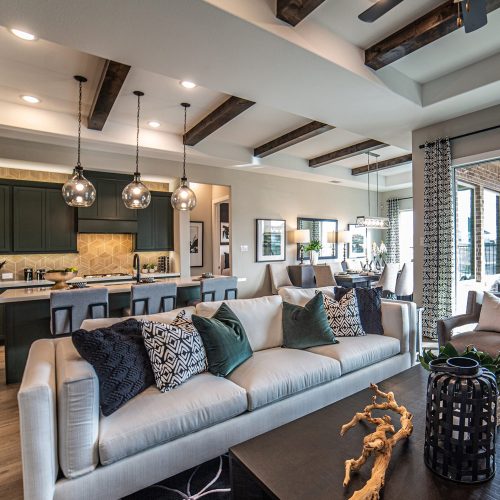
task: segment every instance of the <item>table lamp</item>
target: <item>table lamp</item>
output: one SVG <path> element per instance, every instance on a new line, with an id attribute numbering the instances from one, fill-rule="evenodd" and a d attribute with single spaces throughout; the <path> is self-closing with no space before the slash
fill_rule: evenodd
<path id="1" fill-rule="evenodd" d="M 339 244 L 343 244 L 343 259 L 342 263 L 346 263 L 346 250 L 347 244 L 351 244 L 352 242 L 352 233 L 349 231 L 339 231 L 336 233 L 337 235 L 337 243 Z M 331 233 L 332 234 L 335 236 L 335 233 Z M 330 236 L 330 232 L 329 235 Z"/>
<path id="2" fill-rule="evenodd" d="M 310 229 L 298 229 L 291 232 L 290 241 L 299 245 L 300 265 L 303 265 L 304 260 L 303 251 L 303 245 L 310 242 Z"/>

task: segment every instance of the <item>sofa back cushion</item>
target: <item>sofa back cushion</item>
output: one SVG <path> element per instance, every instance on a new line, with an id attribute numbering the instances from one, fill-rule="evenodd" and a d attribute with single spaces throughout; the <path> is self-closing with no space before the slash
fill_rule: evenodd
<path id="1" fill-rule="evenodd" d="M 99 400 L 98 380 L 94 368 L 79 355 L 70 337 L 59 339 L 56 348 L 56 366 L 57 394 L 59 463 L 64 476 L 68 478 L 74 478 L 93 471 L 98 463 Z"/>
<path id="2" fill-rule="evenodd" d="M 482 307 L 480 313 L 479 322 L 475 330 L 498 332 L 500 332 L 500 298 L 488 292 L 484 292 Z"/>
<path id="3" fill-rule="evenodd" d="M 252 299 L 241 299 L 224 301 L 230 308 L 241 322 L 244 328 L 253 351 L 258 351 L 281 346 L 283 342 L 282 315 L 282 301 L 280 296 L 266 296 Z M 222 300 L 215 302 L 202 302 L 196 306 L 196 314 L 200 316 L 209 317 L 213 316 L 222 304 Z"/>
<path id="4" fill-rule="evenodd" d="M 335 299 L 335 286 L 327 286 L 329 287 L 305 288 L 283 288 L 278 291 L 279 296 L 280 295 L 284 302 L 286 302 L 300 306 L 304 306 L 315 296 L 318 291 L 321 291 L 323 294 Z"/>

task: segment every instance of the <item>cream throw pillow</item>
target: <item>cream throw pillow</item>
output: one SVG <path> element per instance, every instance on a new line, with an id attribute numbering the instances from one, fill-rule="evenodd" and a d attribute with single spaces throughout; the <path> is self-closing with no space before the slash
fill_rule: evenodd
<path id="1" fill-rule="evenodd" d="M 484 292 L 483 301 L 478 324 L 476 330 L 500 332 L 500 298 L 488 292 Z"/>

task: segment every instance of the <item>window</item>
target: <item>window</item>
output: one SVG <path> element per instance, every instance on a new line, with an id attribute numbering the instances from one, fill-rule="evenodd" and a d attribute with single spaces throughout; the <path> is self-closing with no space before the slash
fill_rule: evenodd
<path id="1" fill-rule="evenodd" d="M 406 261 L 407 263 L 413 261 L 413 210 L 401 210 L 399 216 L 399 235 L 400 257 L 400 262 L 402 266 Z"/>
<path id="2" fill-rule="evenodd" d="M 485 270 L 486 275 L 500 274 L 500 194 L 496 192 L 484 189 L 484 208 L 483 231 L 484 252 Z"/>
<path id="3" fill-rule="evenodd" d="M 475 256 L 474 252 L 475 248 L 474 233 L 474 188 L 463 184 L 458 184 L 456 195 L 456 233 L 457 255 L 457 279 L 460 281 L 475 279 Z"/>

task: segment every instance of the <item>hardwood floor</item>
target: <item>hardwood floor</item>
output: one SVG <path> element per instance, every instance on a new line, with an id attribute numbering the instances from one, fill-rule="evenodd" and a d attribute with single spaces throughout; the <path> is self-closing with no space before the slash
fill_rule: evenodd
<path id="1" fill-rule="evenodd" d="M 22 476 L 18 410 L 17 401 L 17 394 L 20 384 L 12 384 L 7 386 L 5 383 L 5 374 L 4 347 L 0 345 L 0 499 L 5 500 L 23 500 Z"/>

